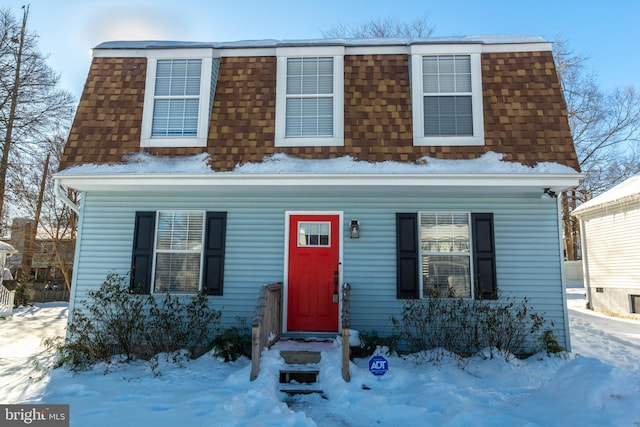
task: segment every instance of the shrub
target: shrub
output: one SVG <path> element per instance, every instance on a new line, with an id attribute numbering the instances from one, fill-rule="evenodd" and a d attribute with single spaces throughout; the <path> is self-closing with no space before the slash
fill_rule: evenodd
<path id="1" fill-rule="evenodd" d="M 390 354 L 397 353 L 399 341 L 400 337 L 396 334 L 381 337 L 376 330 L 374 330 L 367 332 L 359 332 L 360 345 L 363 355 L 367 356 L 372 355 L 377 351 L 379 347 L 386 347 Z"/>
<path id="2" fill-rule="evenodd" d="M 251 330 L 247 325 L 245 318 L 237 318 L 239 326 L 234 326 L 224 329 L 219 335 L 215 337 L 212 343 L 216 356 L 224 358 L 225 362 L 234 361 L 243 356 L 246 357 L 251 357 Z"/>
<path id="3" fill-rule="evenodd" d="M 201 293 L 192 297 L 167 295 L 160 301 L 150 295 L 146 296 L 130 293 L 127 276 L 110 274 L 99 290 L 87 292 L 87 299 L 79 301 L 80 308 L 74 309 L 68 328 L 69 336 L 62 344 L 56 346 L 58 351 L 58 365 L 68 365 L 73 369 L 84 369 L 99 361 L 110 362 L 113 355 L 120 354 L 128 361 L 138 358 L 148 359 L 159 353 L 174 353 L 181 349 L 186 349 L 193 354 L 208 346 L 218 331 L 221 313 L 209 307 L 206 295 Z"/>
<path id="4" fill-rule="evenodd" d="M 185 304 L 185 297 L 165 295 L 159 303 L 155 297 L 148 297 L 147 302 L 149 307 L 148 316 L 148 324 L 144 331 L 145 350 L 149 357 L 159 353 L 170 353 L 180 349 L 187 349 L 193 355 L 199 355 L 205 351 L 218 332 L 218 328 L 221 312 L 209 309 L 207 296 L 201 292 L 194 296 Z"/>
<path id="5" fill-rule="evenodd" d="M 496 351 L 507 360 L 517 354 L 531 353 L 531 346 L 536 344 L 536 335 L 546 323 L 543 316 L 533 311 L 526 298 L 518 302 L 514 299 L 503 299 L 499 301 L 469 300 L 460 297 L 440 298 L 433 295 L 424 300 L 408 300 L 404 303 L 400 319 L 391 319 L 410 352 L 418 353 L 436 349 L 442 349 L 462 357 L 473 355 L 484 349 L 489 349 L 489 354 L 492 359 Z M 437 353 L 430 352 L 431 357 L 439 358 Z"/>
<path id="6" fill-rule="evenodd" d="M 21 280 L 17 282 L 15 291 L 14 300 L 14 307 L 25 306 L 31 302 L 33 297 L 33 284 L 26 280 Z"/>

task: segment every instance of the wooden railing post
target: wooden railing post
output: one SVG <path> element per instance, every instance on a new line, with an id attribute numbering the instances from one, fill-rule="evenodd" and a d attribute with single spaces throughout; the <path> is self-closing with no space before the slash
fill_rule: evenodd
<path id="1" fill-rule="evenodd" d="M 345 283 L 342 288 L 342 362 L 342 376 L 344 381 L 349 382 L 350 380 L 350 371 L 349 367 L 350 359 L 350 325 L 351 327 L 350 318 L 350 296 L 351 286 L 347 283 Z"/>
<path id="2" fill-rule="evenodd" d="M 250 381 L 255 380 L 259 374 L 261 353 L 264 348 L 270 346 L 278 340 L 281 334 L 282 328 L 282 283 L 265 285 L 261 288 L 252 323 L 252 335 L 251 366 Z"/>

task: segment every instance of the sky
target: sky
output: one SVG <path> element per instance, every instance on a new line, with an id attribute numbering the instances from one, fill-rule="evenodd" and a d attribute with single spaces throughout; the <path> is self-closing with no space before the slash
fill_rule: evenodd
<path id="1" fill-rule="evenodd" d="M 425 15 L 436 28 L 434 36 L 493 35 L 537 35 L 553 41 L 558 35 L 567 40 L 572 50 L 588 57 L 587 66 L 603 89 L 610 90 L 630 85 L 640 88 L 640 55 L 634 54 L 632 47 L 640 38 L 640 0 L 599 1 L 595 0 L 465 0 L 432 1 L 422 0 L 395 1 L 383 0 L 325 0 L 318 2 L 287 0 L 258 1 L 254 0 L 91 0 L 0 0 L 0 7 L 8 7 L 21 18 L 21 5 L 30 4 L 28 27 L 40 36 L 39 45 L 42 52 L 49 55 L 49 64 L 61 74 L 61 86 L 79 98 L 89 68 L 91 48 L 102 42 L 112 40 L 174 40 L 214 42 L 267 39 L 305 39 L 322 38 L 322 33 L 338 23 L 351 24 L 363 23 L 372 18 L 392 17 L 402 22 L 410 22 Z"/>

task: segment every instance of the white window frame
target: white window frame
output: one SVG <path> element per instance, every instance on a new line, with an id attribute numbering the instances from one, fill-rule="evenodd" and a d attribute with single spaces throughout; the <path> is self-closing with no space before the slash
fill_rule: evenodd
<path id="1" fill-rule="evenodd" d="M 210 118 L 210 108 L 212 68 L 213 53 L 212 49 L 181 49 L 179 50 L 152 50 L 147 53 L 147 69 L 143 113 L 141 129 L 141 147 L 206 147 Z M 199 101 L 197 133 L 195 137 L 152 136 L 153 115 L 155 102 L 155 91 L 157 60 L 169 60 L 171 59 L 201 59 L 201 79 Z"/>
<path id="2" fill-rule="evenodd" d="M 482 90 L 482 76 L 480 47 L 468 46 L 455 46 L 413 45 L 411 49 L 411 72 L 412 82 L 411 86 L 413 117 L 413 146 L 481 146 L 485 144 Z M 473 130 L 473 136 L 451 136 L 431 135 L 425 136 L 424 119 L 423 67 L 422 58 L 426 56 L 446 56 L 449 55 L 466 55 L 470 56 L 471 71 Z"/>
<path id="3" fill-rule="evenodd" d="M 202 276 L 204 260 L 204 254 L 206 223 L 206 211 L 202 210 L 158 210 L 156 214 L 153 253 L 153 262 L 151 284 L 151 294 L 160 294 L 164 295 L 168 291 L 156 291 L 156 272 L 158 253 L 194 253 L 198 252 L 200 256 L 197 289 L 195 292 L 171 292 L 171 294 L 184 295 L 194 294 L 202 290 Z M 161 213 L 197 213 L 202 215 L 201 245 L 199 251 L 193 250 L 158 250 L 158 238 L 160 222 L 159 220 Z"/>
<path id="4" fill-rule="evenodd" d="M 470 295 L 456 295 L 456 297 L 461 297 L 465 299 L 475 299 L 473 262 L 474 261 L 473 252 L 473 233 L 472 228 L 471 213 L 466 211 L 444 211 L 426 210 L 418 212 L 418 220 L 419 266 L 420 299 L 424 299 L 426 290 L 424 281 L 423 266 L 423 260 L 424 256 L 445 256 L 449 255 L 454 256 L 466 256 L 469 260 L 469 278 Z M 424 251 L 422 245 L 422 214 L 441 214 L 466 215 L 468 227 L 468 241 L 469 247 L 467 252 L 453 251 L 449 252 L 443 251 Z M 447 299 L 447 296 L 442 297 Z"/>
<path id="5" fill-rule="evenodd" d="M 331 221 L 298 221 L 298 230 L 297 247 L 314 248 L 332 248 L 331 239 L 332 238 L 331 231 Z M 318 240 L 318 244 L 313 245 L 308 242 L 306 244 L 302 244 L 300 240 L 301 229 L 303 224 L 309 225 L 313 224 L 322 225 L 328 225 L 328 231 L 327 235 L 328 239 L 328 244 L 321 244 L 320 239 Z M 318 237 L 322 236 L 322 234 L 317 234 Z M 309 235 L 308 238 L 312 235 Z"/>
<path id="6" fill-rule="evenodd" d="M 276 105 L 275 146 L 280 147 L 309 146 L 344 146 L 344 47 L 340 46 L 301 47 L 276 48 L 277 64 L 276 89 Z M 286 137 L 286 108 L 287 62 L 287 58 L 303 58 L 306 57 L 333 57 L 333 136 L 306 136 Z"/>

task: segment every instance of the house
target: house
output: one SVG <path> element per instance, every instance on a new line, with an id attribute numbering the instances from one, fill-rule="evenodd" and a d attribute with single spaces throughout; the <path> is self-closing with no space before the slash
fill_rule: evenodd
<path id="1" fill-rule="evenodd" d="M 70 238 L 53 239 L 48 236 L 40 235 L 36 236 L 30 249 L 30 239 L 34 232 L 35 226 L 35 220 L 28 218 L 13 218 L 10 237 L 1 239 L 0 240 L 13 246 L 16 251 L 10 259 L 6 266 L 13 272 L 15 277 L 19 277 L 23 274 L 21 270 L 26 259 L 29 271 L 24 272 L 36 283 L 59 283 L 61 288 L 65 286 L 65 274 L 71 278 L 74 254 L 74 241 Z"/>
<path id="2" fill-rule="evenodd" d="M 107 42 L 97 46 L 56 178 L 56 186 L 81 191 L 81 204 L 72 206 L 79 214 L 71 305 L 102 284 L 109 272 L 131 273 L 132 286 L 144 293 L 193 293 L 203 289 L 229 326 L 239 317 L 251 319 L 261 285 L 282 282 L 282 329 L 289 334 L 335 334 L 341 328 L 342 283 L 350 283 L 351 329 L 391 333 L 390 316 L 399 314 L 405 299 L 452 291 L 467 299 L 524 298 L 556 325 L 559 344 L 570 347 L 563 280 L 557 192 L 576 186 L 581 178 L 549 42 L 537 37 L 488 36 L 408 40 L 402 39 L 263 41 L 208 43 L 137 41 Z"/>
<path id="3" fill-rule="evenodd" d="M 580 206 L 572 213 L 580 220 L 584 280 L 588 306 L 594 310 L 638 318 L 640 319 L 640 249 L 638 249 L 638 241 L 640 237 L 640 175 L 636 175 Z"/>

